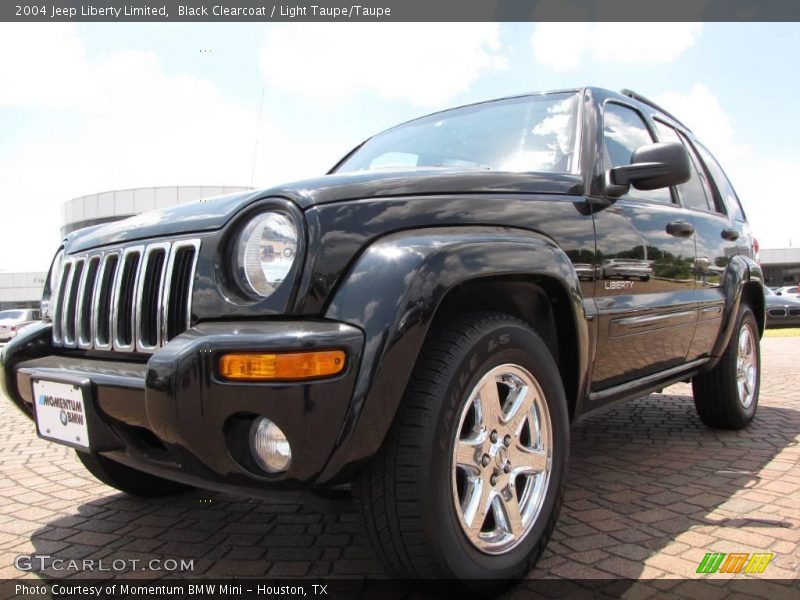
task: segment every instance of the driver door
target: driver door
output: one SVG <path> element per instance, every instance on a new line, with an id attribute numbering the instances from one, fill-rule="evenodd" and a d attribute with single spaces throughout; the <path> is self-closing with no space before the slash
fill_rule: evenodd
<path id="1" fill-rule="evenodd" d="M 590 390 L 597 392 L 685 363 L 696 326 L 698 305 L 694 292 L 695 241 L 693 220 L 690 211 L 680 206 L 671 188 L 643 191 L 633 188 L 610 205 L 595 211 L 597 279 L 595 297 L 599 318 L 597 347 Z M 603 153 L 604 169 L 629 164 L 632 152 L 638 147 L 656 141 L 645 119 L 632 105 L 607 101 L 603 111 Z"/>

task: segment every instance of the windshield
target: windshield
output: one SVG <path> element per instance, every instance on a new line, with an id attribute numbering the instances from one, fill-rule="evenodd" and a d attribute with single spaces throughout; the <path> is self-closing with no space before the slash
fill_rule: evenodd
<path id="1" fill-rule="evenodd" d="M 576 140 L 578 105 L 577 93 L 571 92 L 521 97 L 479 104 L 451 110 L 424 117 L 391 129 L 368 140 L 338 167 L 337 172 L 348 172 L 384 169 L 455 168 L 525 172 L 575 172 L 577 168 Z"/>
<path id="2" fill-rule="evenodd" d="M 18 319 L 22 317 L 24 311 L 18 310 L 6 310 L 4 311 L 0 311 L 0 320 L 11 319 Z"/>

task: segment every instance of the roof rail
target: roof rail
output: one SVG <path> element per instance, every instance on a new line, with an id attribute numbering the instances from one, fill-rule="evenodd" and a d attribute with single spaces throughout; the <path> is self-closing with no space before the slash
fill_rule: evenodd
<path id="1" fill-rule="evenodd" d="M 629 97 L 645 104 L 661 112 L 689 131 L 692 131 L 686 125 L 672 114 L 648 98 L 629 89 L 622 89 L 619 94 Z"/>

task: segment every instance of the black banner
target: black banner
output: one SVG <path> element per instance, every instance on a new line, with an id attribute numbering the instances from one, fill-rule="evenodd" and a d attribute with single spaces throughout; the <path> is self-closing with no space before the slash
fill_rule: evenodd
<path id="1" fill-rule="evenodd" d="M 353 0 L 273 2 L 246 0 L 199 0 L 195 1 L 157 0 L 67 0 L 43 1 L 3 0 L 0 4 L 0 21 L 40 22 L 57 21 L 118 22 L 269 22 L 312 21 L 343 22 L 424 22 L 611 21 L 635 22 L 640 21 L 800 21 L 800 3 L 795 0 L 481 0 Z"/>
<path id="2" fill-rule="evenodd" d="M 73 578 L 57 580 L 0 580 L 0 598 L 22 598 L 34 600 L 85 600 L 98 599 L 105 600 L 128 599 L 149 600 L 201 598 L 229 598 L 233 600 L 268 598 L 334 600 L 422 600 L 428 598 L 497 598 L 512 600 L 535 599 L 589 600 L 644 597 L 685 599 L 689 597 L 703 597 L 707 594 L 709 598 L 737 596 L 781 600 L 795 600 L 800 592 L 800 583 L 796 580 L 775 580 L 744 576 L 733 576 L 723 580 L 635 580 L 613 579 L 579 580 L 544 579 L 515 582 L 499 580 L 482 580 L 460 581 L 434 580 L 407 582 L 394 580 L 334 579 L 182 579 L 165 578 L 155 580 L 137 579 L 112 579 L 108 580 Z"/>

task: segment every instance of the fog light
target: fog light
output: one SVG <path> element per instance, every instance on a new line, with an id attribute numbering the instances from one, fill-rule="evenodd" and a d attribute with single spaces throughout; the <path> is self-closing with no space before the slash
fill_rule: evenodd
<path id="1" fill-rule="evenodd" d="M 250 430 L 250 445 L 253 458 L 259 467 L 270 473 L 276 474 L 287 471 L 291 461 L 291 450 L 290 445 L 285 435 L 277 425 L 268 419 L 262 417 L 254 420 Z"/>

